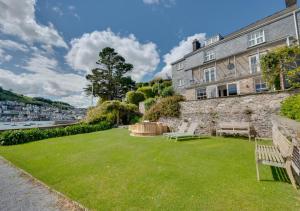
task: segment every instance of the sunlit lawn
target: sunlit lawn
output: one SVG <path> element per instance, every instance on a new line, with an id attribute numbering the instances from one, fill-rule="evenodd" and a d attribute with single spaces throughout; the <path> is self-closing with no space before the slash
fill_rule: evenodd
<path id="1" fill-rule="evenodd" d="M 264 181 L 260 182 L 256 181 L 254 154 L 254 144 L 242 139 L 228 138 L 208 138 L 179 142 L 168 141 L 162 137 L 148 138 L 130 137 L 126 129 L 113 129 L 108 131 L 51 139 L 22 145 L 6 147 L 0 147 L 0 154 L 4 157 L 55 189 L 93 210 L 300 210 L 299 193 L 286 181 L 278 180 L 278 176 L 273 175 L 270 167 L 261 167 L 261 176 Z"/>

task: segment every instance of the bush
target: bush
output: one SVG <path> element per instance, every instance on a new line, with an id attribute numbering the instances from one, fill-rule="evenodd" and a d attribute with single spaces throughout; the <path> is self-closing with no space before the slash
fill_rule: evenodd
<path id="1" fill-rule="evenodd" d="M 114 100 L 112 101 L 106 101 L 101 104 L 98 106 L 93 108 L 88 111 L 87 116 L 85 120 L 86 123 L 96 123 L 103 120 L 108 121 L 112 124 L 130 124 L 133 118 L 140 117 L 140 114 L 137 106 L 133 104 L 129 104 L 124 102 L 116 101 L 118 100 Z"/>
<path id="2" fill-rule="evenodd" d="M 148 99 L 144 101 L 145 110 L 147 110 L 145 111 L 149 110 L 152 106 L 153 105 L 155 104 L 157 100 L 154 98 L 148 98 Z"/>
<path id="3" fill-rule="evenodd" d="M 104 130 L 109 129 L 111 128 L 111 124 L 108 122 L 104 121 L 100 123 L 95 125 L 81 124 L 76 125 L 68 126 L 64 128 L 43 129 L 39 129 L 17 130 L 12 130 L 3 132 L 0 137 L 0 145 L 13 145 L 31 142 L 45 139 L 50 138 L 65 136 L 72 135 L 87 133 Z"/>
<path id="4" fill-rule="evenodd" d="M 153 93 L 152 87 L 148 86 L 144 87 L 137 88 L 139 89 L 137 91 L 144 93 L 145 97 L 147 98 L 151 98 L 155 96 L 154 91 Z"/>
<path id="5" fill-rule="evenodd" d="M 172 86 L 171 86 L 164 88 L 162 91 L 161 96 L 164 97 L 173 96 L 174 95 L 174 91 Z"/>
<path id="6" fill-rule="evenodd" d="M 154 121 L 158 121 L 160 117 L 179 117 L 180 113 L 180 106 L 179 102 L 183 101 L 185 97 L 181 96 L 171 96 L 173 97 L 169 97 L 163 98 L 158 101 L 147 111 L 146 112 L 144 116 L 144 120 Z"/>
<path id="7" fill-rule="evenodd" d="M 139 91 L 130 91 L 126 93 L 126 101 L 131 104 L 139 105 L 139 103 L 145 100 L 145 96 L 144 93 L 143 93 Z"/>
<path id="8" fill-rule="evenodd" d="M 291 119 L 295 120 L 300 121 L 300 94 L 299 94 L 292 96 L 287 98 L 287 99 L 283 101 L 281 108 L 281 114 Z"/>

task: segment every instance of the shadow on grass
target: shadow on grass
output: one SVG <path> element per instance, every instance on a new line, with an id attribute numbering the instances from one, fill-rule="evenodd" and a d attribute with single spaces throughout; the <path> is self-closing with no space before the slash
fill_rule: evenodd
<path id="1" fill-rule="evenodd" d="M 271 166 L 270 168 L 271 168 L 272 175 L 274 180 L 262 180 L 260 181 L 269 182 L 278 182 L 291 183 L 287 174 L 286 170 L 283 168 L 275 167 Z"/>
<path id="2" fill-rule="evenodd" d="M 178 142 L 193 141 L 200 141 L 206 139 L 204 140 L 212 139 L 212 137 L 206 136 L 201 136 L 197 137 L 193 137 L 181 138 L 177 140 Z M 168 140 L 176 141 L 176 139 L 170 139 Z"/>

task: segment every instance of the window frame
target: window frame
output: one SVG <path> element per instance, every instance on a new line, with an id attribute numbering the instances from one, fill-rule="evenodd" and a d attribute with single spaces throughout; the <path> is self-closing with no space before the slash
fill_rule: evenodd
<path id="1" fill-rule="evenodd" d="M 201 87 L 203 88 L 197 88 L 196 91 L 196 99 L 198 100 L 202 100 L 207 99 L 207 91 L 206 87 Z M 205 92 L 201 92 L 202 94 L 203 95 L 198 95 L 200 92 L 200 90 Z"/>
<path id="2" fill-rule="evenodd" d="M 204 55 L 204 62 L 208 62 L 216 59 L 216 54 L 214 50 L 209 50 L 205 52 Z"/>
<path id="3" fill-rule="evenodd" d="M 185 66 L 184 61 L 180 61 L 182 62 L 178 62 L 175 66 L 176 66 L 176 70 L 179 71 L 185 68 L 183 67 Z"/>
<path id="4" fill-rule="evenodd" d="M 227 96 L 235 96 L 239 95 L 239 88 L 238 83 L 234 83 L 236 82 L 232 83 L 227 83 L 226 87 L 227 85 Z M 230 85 L 236 85 L 236 91 L 237 91 L 236 95 L 230 95 L 229 88 Z"/>
<path id="5" fill-rule="evenodd" d="M 261 78 L 257 78 L 255 79 L 254 80 L 255 92 L 258 93 L 262 93 L 268 91 L 267 83 L 262 79 Z M 261 85 L 260 86 L 259 91 L 257 88 L 257 84 Z M 262 85 L 265 84 L 265 88 L 262 88 Z M 256 82 L 259 81 L 259 83 Z"/>
<path id="6" fill-rule="evenodd" d="M 204 69 L 204 81 L 207 83 L 213 82 L 217 81 L 216 72 L 216 67 L 212 67 Z M 209 80 L 207 81 L 206 75 L 207 71 L 209 74 Z M 214 72 L 214 80 L 212 80 L 212 74 L 210 73 Z"/>
<path id="7" fill-rule="evenodd" d="M 184 79 L 178 79 L 178 87 L 181 87 L 185 85 L 185 83 Z"/>
<path id="8" fill-rule="evenodd" d="M 248 35 L 248 46 L 251 47 L 261 44 L 266 42 L 265 34 L 265 30 L 261 29 L 262 30 L 259 30 L 252 32 Z M 258 40 L 262 39 L 261 40 L 261 41 Z"/>
<path id="9" fill-rule="evenodd" d="M 249 56 L 249 64 L 250 74 L 260 73 L 261 71 L 261 67 L 260 60 L 261 56 L 265 55 L 266 54 L 268 53 L 266 52 L 261 52 L 263 53 L 259 53 L 252 55 Z M 253 68 L 251 61 L 252 57 L 253 58 L 255 57 L 257 62 L 256 65 L 256 72 L 253 71 L 252 66 Z"/>

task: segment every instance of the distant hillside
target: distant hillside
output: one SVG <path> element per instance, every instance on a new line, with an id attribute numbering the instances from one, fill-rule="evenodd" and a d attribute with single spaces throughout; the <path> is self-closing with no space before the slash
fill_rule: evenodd
<path id="1" fill-rule="evenodd" d="M 42 106 L 50 106 L 59 108 L 64 109 L 69 109 L 74 107 L 69 104 L 64 102 L 54 101 L 47 99 L 39 97 L 35 97 L 33 98 L 15 93 L 11 91 L 5 90 L 1 87 L 0 88 L 0 101 L 12 101 L 21 102 L 26 104 L 30 104 Z"/>

